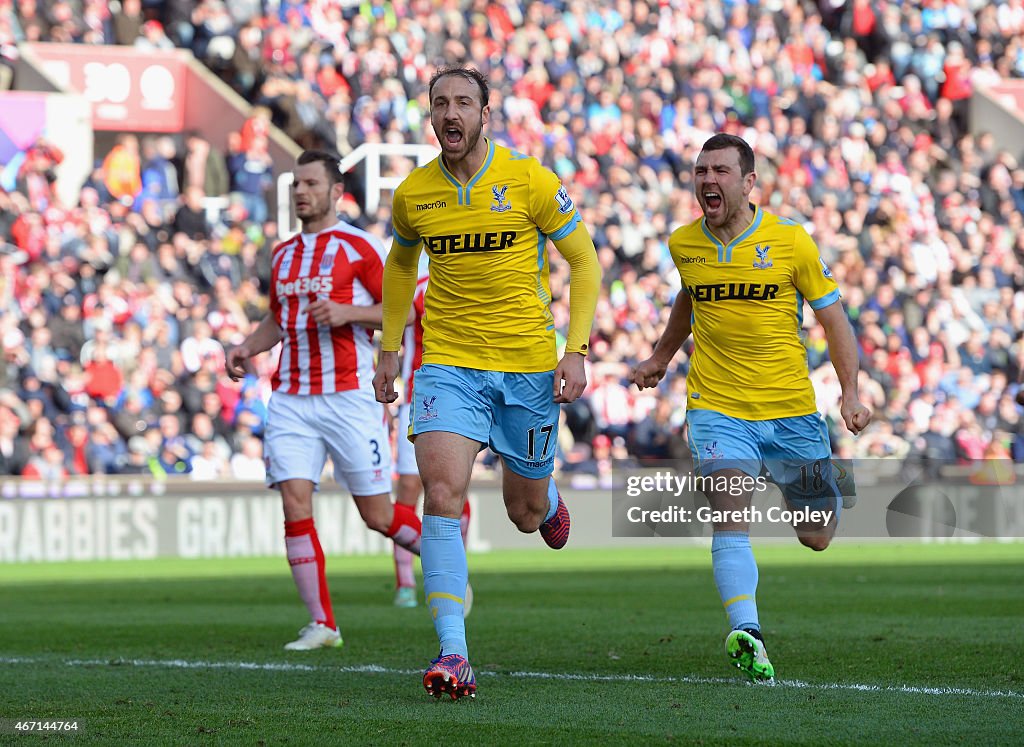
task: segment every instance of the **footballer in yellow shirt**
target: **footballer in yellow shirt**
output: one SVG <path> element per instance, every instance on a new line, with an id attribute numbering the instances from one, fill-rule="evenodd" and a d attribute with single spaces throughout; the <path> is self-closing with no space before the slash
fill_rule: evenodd
<path id="1" fill-rule="evenodd" d="M 801 543 L 816 550 L 825 550 L 834 535 L 843 501 L 833 468 L 828 431 L 816 408 L 804 349 L 799 337 L 805 299 L 825 330 L 830 356 L 842 389 L 841 417 L 853 435 L 868 425 L 872 413 L 858 400 L 858 349 L 833 277 L 810 236 L 801 226 L 768 213 L 748 200 L 756 180 L 753 149 L 739 137 L 718 133 L 705 142 L 695 164 L 694 183 L 703 218 L 673 232 L 669 245 L 683 285 L 652 356 L 635 367 L 631 376 L 640 389 L 657 386 L 682 343 L 693 332 L 695 345 L 687 381 L 687 434 L 695 468 L 713 511 L 712 563 L 715 581 L 732 630 L 725 643 L 728 660 L 756 683 L 774 683 L 774 668 L 767 656 L 756 604 L 758 573 L 749 538 L 752 491 L 767 487 L 762 470 L 780 487 L 788 507 L 799 517 L 792 524 Z"/>
<path id="2" fill-rule="evenodd" d="M 481 135 L 490 115 L 488 80 L 478 71 L 464 66 L 440 69 L 429 82 L 431 124 L 441 146 L 441 156 L 410 174 L 395 192 L 393 203 L 393 244 L 383 272 L 383 340 L 374 385 L 378 401 L 394 402 L 399 346 L 416 285 L 418 256 L 424 250 L 429 253 L 430 280 L 424 298 L 422 365 L 416 375 L 410 432 L 425 493 L 421 554 L 426 602 L 432 613 L 441 651 L 423 673 L 423 686 L 431 696 L 474 697 L 477 686 L 468 655 L 464 617 L 468 574 L 459 521 L 478 450 L 488 445 L 501 458 L 503 498 L 508 516 L 522 533 L 539 532 L 549 548 L 560 549 L 569 538 L 570 514 L 551 477 L 558 432 L 559 405 L 577 399 L 586 387 L 584 362 L 600 285 L 600 270 L 594 245 L 570 198 L 556 176 L 533 158 L 502 147 Z M 547 244 L 549 237 L 570 267 L 570 313 L 565 354 L 558 361 L 550 302 Z"/>
<path id="3" fill-rule="evenodd" d="M 752 206 L 753 218 L 749 226 L 727 245 L 718 239 L 702 218 L 672 233 L 668 246 L 693 309 L 692 329 L 696 348 L 688 378 L 688 409 L 712 410 L 743 419 L 760 420 L 806 415 L 815 412 L 815 397 L 808 375 L 806 351 L 799 337 L 805 298 L 813 310 L 839 302 L 839 289 L 813 241 L 802 226 Z"/>
<path id="4" fill-rule="evenodd" d="M 413 171 L 396 190 L 392 206 L 393 237 L 401 252 L 420 246 L 429 254 L 431 278 L 425 297 L 423 362 L 509 372 L 553 371 L 557 362 L 553 319 L 550 311 L 549 268 L 546 246 L 548 239 L 558 242 L 579 228 L 579 214 L 558 178 L 536 160 L 487 140 L 485 161 L 465 186 L 452 175 L 441 157 Z M 580 352 L 588 340 L 573 340 L 568 349 Z"/>

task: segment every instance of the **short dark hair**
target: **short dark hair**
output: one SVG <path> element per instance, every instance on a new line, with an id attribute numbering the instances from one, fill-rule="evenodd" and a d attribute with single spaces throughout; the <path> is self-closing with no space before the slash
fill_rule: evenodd
<path id="1" fill-rule="evenodd" d="M 477 69 L 461 65 L 441 66 L 432 76 L 429 82 L 428 93 L 428 97 L 432 102 L 432 92 L 435 85 L 440 79 L 450 76 L 457 76 L 476 83 L 480 89 L 481 107 L 487 106 L 489 102 L 489 84 L 485 76 Z"/>
<path id="2" fill-rule="evenodd" d="M 708 152 L 733 148 L 737 150 L 739 155 L 739 162 L 742 176 L 754 172 L 755 164 L 755 158 L 752 148 L 744 139 L 731 134 L 719 133 L 712 136 L 703 146 L 701 152 Z"/>
<path id="3" fill-rule="evenodd" d="M 343 183 L 343 175 L 340 169 L 340 161 L 338 157 L 326 151 L 318 150 L 306 150 L 301 153 L 295 162 L 299 165 L 305 165 L 317 162 L 322 163 L 330 181 L 332 187 L 336 184 Z"/>

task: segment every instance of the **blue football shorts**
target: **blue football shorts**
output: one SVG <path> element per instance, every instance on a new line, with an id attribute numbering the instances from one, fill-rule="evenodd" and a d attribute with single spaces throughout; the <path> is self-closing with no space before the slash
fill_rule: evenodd
<path id="1" fill-rule="evenodd" d="M 502 457 L 507 467 L 520 476 L 535 479 L 546 477 L 552 473 L 558 435 L 559 407 L 553 397 L 554 371 L 534 373 L 508 373 L 437 364 L 425 364 L 417 371 L 411 428 L 412 436 L 435 431 L 451 432 L 479 442 Z"/>
<path id="2" fill-rule="evenodd" d="M 688 441 L 697 474 L 705 476 L 724 469 L 737 469 L 754 478 L 764 473 L 778 485 L 789 502 L 800 507 L 807 506 L 816 510 L 833 508 L 841 494 L 833 475 L 830 440 L 824 419 L 817 413 L 802 416 L 765 420 L 745 420 L 713 411 L 687 410 Z"/>

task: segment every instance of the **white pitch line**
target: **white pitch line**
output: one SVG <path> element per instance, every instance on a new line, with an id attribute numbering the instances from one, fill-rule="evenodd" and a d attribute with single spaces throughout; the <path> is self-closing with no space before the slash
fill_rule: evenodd
<path id="1" fill-rule="evenodd" d="M 177 669 L 213 669 L 294 672 L 327 672 L 365 674 L 418 675 L 423 670 L 391 668 L 373 664 L 353 666 L 321 666 L 284 662 L 232 662 L 171 660 L 121 659 L 72 659 L 55 662 L 51 659 L 23 657 L 0 657 L 0 664 L 15 665 L 34 665 L 58 663 L 70 667 L 153 667 Z M 816 683 L 797 680 L 777 680 L 775 687 L 815 690 L 834 690 L 858 692 L 1024 699 L 1024 693 L 998 690 L 983 690 L 948 686 L 934 687 L 903 685 L 881 685 L 850 683 Z M 528 671 L 496 672 L 479 670 L 475 673 L 487 677 L 500 677 L 589 682 L 641 682 L 698 685 L 734 685 L 747 683 L 735 678 L 686 676 L 658 676 L 631 674 L 596 674 L 533 672 Z"/>

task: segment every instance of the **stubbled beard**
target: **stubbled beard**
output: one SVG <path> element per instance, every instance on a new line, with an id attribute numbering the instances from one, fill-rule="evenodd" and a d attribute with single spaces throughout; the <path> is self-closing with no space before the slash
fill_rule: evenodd
<path id="1" fill-rule="evenodd" d="M 301 216 L 297 216 L 299 220 L 305 223 L 314 223 L 319 221 L 328 216 L 331 212 L 331 206 L 328 200 L 328 204 L 322 209 L 315 214 L 307 214 L 305 217 Z M 313 204 L 306 207 L 307 213 L 313 209 Z"/>
<path id="2" fill-rule="evenodd" d="M 476 147 L 482 134 L 482 127 L 483 125 L 482 118 L 477 122 L 473 131 L 468 131 L 464 132 L 463 138 L 466 145 L 465 152 L 467 154 L 472 152 Z M 441 141 L 444 145 L 447 141 L 442 136 Z"/>
<path id="3" fill-rule="evenodd" d="M 476 128 L 471 137 L 469 132 L 466 133 L 467 146 L 467 153 L 472 151 L 476 148 L 482 133 L 482 120 L 476 124 Z"/>

